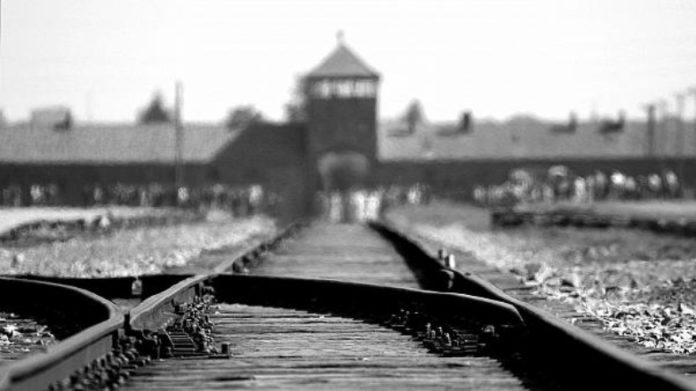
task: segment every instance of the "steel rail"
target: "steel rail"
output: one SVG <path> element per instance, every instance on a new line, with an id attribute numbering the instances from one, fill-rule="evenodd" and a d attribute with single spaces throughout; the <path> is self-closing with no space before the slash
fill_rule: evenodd
<path id="1" fill-rule="evenodd" d="M 167 326 L 169 322 L 177 318 L 176 309 L 177 304 L 191 302 L 194 298 L 202 293 L 202 287 L 211 277 L 211 275 L 195 275 L 187 278 L 179 282 L 165 290 L 148 298 L 128 312 L 125 325 L 127 332 L 141 331 L 148 330 L 154 331 Z"/>
<path id="2" fill-rule="evenodd" d="M 449 318 L 462 317 L 482 323 L 498 325 L 524 326 L 524 321 L 516 309 L 511 305 L 494 300 L 458 293 L 426 291 L 417 289 L 324 279 L 296 278 L 268 276 L 218 274 L 210 282 L 219 299 L 235 300 L 241 297 L 252 303 L 256 299 L 258 304 L 269 303 L 282 304 L 287 301 L 294 307 L 304 305 L 331 307 L 337 305 L 359 305 L 363 310 L 372 307 L 393 309 L 411 308 Z"/>
<path id="3" fill-rule="evenodd" d="M 152 274 L 136 276 L 110 277 L 65 277 L 45 276 L 29 274 L 21 274 L 16 275 L 2 275 L 1 277 L 5 277 L 29 280 L 40 281 L 67 285 L 86 290 L 107 299 L 122 298 L 128 299 L 133 298 L 146 298 L 158 293 L 168 288 L 178 282 L 190 276 L 187 274 Z M 138 279 L 141 283 L 142 289 L 141 293 L 133 292 L 133 285 Z"/>
<path id="4" fill-rule="evenodd" d="M 213 274 L 193 276 L 148 299 L 129 313 L 129 331 L 155 331 L 167 326 L 176 316 L 175 307 L 179 304 L 192 301 L 195 296 L 202 294 L 206 285 L 213 288 L 217 299 L 234 301 L 244 299 L 245 303 L 268 303 L 280 304 L 291 301 L 293 306 L 301 307 L 304 303 L 308 305 L 338 306 L 354 303 L 368 308 L 374 305 L 392 307 L 415 307 L 447 317 L 457 317 L 464 316 L 487 324 L 520 326 L 524 324 L 521 316 L 513 306 L 502 302 L 464 294 L 427 291 L 422 290 L 334 280 L 229 274 Z"/>
<path id="5" fill-rule="evenodd" d="M 404 232 L 385 222 L 372 223 L 374 228 L 405 246 L 420 259 L 430 264 L 430 269 L 438 269 L 452 277 L 447 290 L 454 292 L 466 293 L 510 304 L 517 309 L 530 330 L 532 339 L 537 341 L 533 348 L 539 358 L 545 356 L 544 360 L 557 371 L 564 372 L 569 376 L 577 376 L 577 368 L 572 366 L 582 367 L 590 376 L 577 377 L 576 381 L 580 388 L 596 386 L 596 379 L 602 379 L 601 385 L 609 389 L 647 389 L 696 391 L 696 386 L 680 376 L 664 371 L 651 362 L 626 352 L 579 328 L 560 320 L 552 314 L 528 303 L 523 302 L 509 295 L 491 283 L 470 273 L 463 273 L 442 264 L 436 257 L 437 249 L 427 244 L 427 241 L 410 232 Z"/>
<path id="6" fill-rule="evenodd" d="M 0 276 L 0 296 L 11 297 L 2 290 L 12 291 L 17 299 L 43 297 L 42 291 L 51 290 L 50 303 L 58 301 L 56 309 L 68 302 L 72 310 L 89 308 L 87 300 L 102 306 L 103 319 L 49 348 L 46 353 L 33 354 L 0 368 L 0 391 L 15 390 L 43 390 L 54 384 L 62 381 L 119 348 L 119 340 L 127 333 L 138 335 L 137 330 L 152 328 L 156 321 L 165 322 L 171 318 L 177 302 L 182 303 L 201 293 L 199 283 L 209 279 L 211 275 L 180 275 L 151 275 L 109 278 L 73 278 L 27 275 L 16 275 Z M 219 264 L 215 270 L 239 270 L 292 234 L 305 223 L 295 222 L 286 226 L 279 234 L 253 242 Z M 102 297 L 115 298 L 127 298 L 144 297 L 144 302 L 123 315 L 116 306 Z M 142 281 L 142 292 L 136 295 L 132 290 L 133 283 L 138 280 Z M 75 319 L 84 319 L 84 314 L 75 313 Z M 162 303 L 163 298 L 169 296 L 169 306 Z M 87 311 L 93 317 L 99 311 Z M 76 225 L 86 225 L 76 221 Z M 48 224 L 42 221 L 36 224 Z"/>
<path id="7" fill-rule="evenodd" d="M 5 278 L 0 278 L 0 297 L 6 297 L 11 291 L 13 300 L 40 300 L 42 304 L 56 310 L 64 311 L 88 323 L 88 327 L 47 349 L 46 353 L 34 354 L 0 368 L 0 390 L 45 390 L 52 384 L 65 378 L 82 368 L 87 364 L 111 352 L 119 330 L 123 326 L 124 318 L 115 305 L 93 293 L 74 287 L 52 283 Z"/>

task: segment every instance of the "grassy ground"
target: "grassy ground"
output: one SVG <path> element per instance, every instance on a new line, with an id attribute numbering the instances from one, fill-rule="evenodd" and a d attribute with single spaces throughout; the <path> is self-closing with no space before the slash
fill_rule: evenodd
<path id="1" fill-rule="evenodd" d="M 104 216 L 108 214 L 118 218 L 128 218 L 144 216 L 161 216 L 172 212 L 172 210 L 165 208 L 133 207 L 113 206 L 111 207 L 79 208 L 59 207 L 50 207 L 0 208 L 0 236 L 18 226 L 29 223 L 43 220 L 50 221 L 68 221 L 82 219 L 88 222 L 95 220 L 98 216 Z"/>
<path id="2" fill-rule="evenodd" d="M 0 274 L 22 274 L 26 273 L 56 276 L 86 277 L 95 276 L 120 276 L 159 273 L 169 268 L 184 266 L 188 262 L 198 256 L 203 250 L 238 244 L 254 235 L 266 235 L 275 232 L 275 223 L 269 218 L 264 217 L 240 218 L 234 219 L 226 215 L 219 215 L 214 219 L 201 222 L 175 225 L 171 226 L 134 228 L 118 231 L 105 236 L 86 238 L 77 237 L 64 242 L 54 242 L 26 248 L 0 248 Z"/>
<path id="3" fill-rule="evenodd" d="M 538 295 L 571 303 L 579 312 L 596 317 L 604 323 L 605 327 L 623 335 L 628 335 L 643 345 L 672 352 L 689 354 L 696 352 L 696 340 L 692 336 L 696 321 L 696 245 L 693 240 L 634 230 L 523 227 L 511 229 L 492 229 L 489 224 L 487 210 L 449 203 L 435 203 L 428 206 L 406 207 L 391 211 L 389 216 L 402 224 L 407 224 L 424 236 L 472 253 L 482 260 L 515 275 L 527 284 L 536 286 Z"/>

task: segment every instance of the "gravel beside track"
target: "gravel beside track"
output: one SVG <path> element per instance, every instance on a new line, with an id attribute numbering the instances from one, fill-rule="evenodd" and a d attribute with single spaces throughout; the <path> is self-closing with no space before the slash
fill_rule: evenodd
<path id="1" fill-rule="evenodd" d="M 0 208 L 0 245 L 7 248 L 20 249 L 55 242 L 64 242 L 78 237 L 85 238 L 96 238 L 126 229 L 138 227 L 171 225 L 202 220 L 202 214 L 194 211 L 171 208 L 107 207 L 95 208 L 32 208 Z"/>
<path id="2" fill-rule="evenodd" d="M 22 249 L 0 248 L 0 269 L 9 274 L 31 274 L 66 277 L 110 277 L 162 273 L 174 269 L 185 269 L 190 261 L 196 260 L 203 251 L 228 246 L 233 246 L 258 235 L 272 235 L 276 230 L 274 222 L 270 218 L 260 217 L 237 219 L 226 217 L 218 220 L 161 227 L 150 227 L 129 229 L 116 232 L 110 235 L 96 238 L 81 238 L 77 237 L 65 242 L 50 243 Z M 192 265 L 192 268 L 206 267 L 204 265 Z"/>
<path id="3" fill-rule="evenodd" d="M 54 344 L 59 340 L 52 334 L 49 328 L 36 319 L 16 314 L 16 313 L 0 311 L 0 365 L 19 359 L 27 355 L 32 353 L 45 351 L 45 347 Z"/>
<path id="4" fill-rule="evenodd" d="M 210 318 L 215 324 L 215 341 L 231 344 L 231 359 L 187 359 L 159 361 L 135 371 L 124 390 L 169 390 L 190 389 L 193 384 L 197 390 L 228 389 L 410 389 L 434 389 L 453 388 L 462 389 L 511 390 L 524 389 L 520 381 L 509 373 L 501 369 L 497 361 L 477 354 L 475 347 L 466 356 L 446 357 L 432 353 L 421 343 L 408 336 L 382 326 L 353 319 L 296 310 L 223 303 Z"/>
<path id="5" fill-rule="evenodd" d="M 161 208 L 133 207 L 106 207 L 84 208 L 56 207 L 26 207 L 22 208 L 0 208 L 0 237 L 13 229 L 33 222 L 44 221 L 58 222 L 67 221 L 83 220 L 89 225 L 100 217 L 109 215 L 116 218 L 129 218 L 145 216 L 164 216 L 172 213 L 173 209 Z"/>
<path id="6" fill-rule="evenodd" d="M 390 220 L 404 229 L 423 238 L 435 248 L 442 245 L 457 255 L 459 269 L 481 275 L 513 296 L 545 309 L 574 324 L 596 334 L 622 348 L 660 363 L 664 367 L 678 373 L 688 375 L 696 373 L 696 361 L 674 352 L 689 353 L 696 342 L 692 336 L 696 318 L 692 312 L 694 295 L 689 290 L 696 275 L 693 257 L 696 245 L 683 238 L 668 238 L 650 233 L 620 230 L 577 230 L 569 228 L 490 230 L 485 219 L 486 210 L 445 203 L 437 203 L 432 206 L 394 211 L 389 214 Z M 669 252 L 659 250 L 664 246 L 668 247 L 683 260 L 666 259 L 659 256 Z M 647 260 L 634 260 L 635 253 L 647 255 Z"/>

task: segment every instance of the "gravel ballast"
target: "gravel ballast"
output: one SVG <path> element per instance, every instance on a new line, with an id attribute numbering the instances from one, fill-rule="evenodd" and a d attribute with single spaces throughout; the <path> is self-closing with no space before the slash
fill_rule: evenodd
<path id="1" fill-rule="evenodd" d="M 4 274 L 31 274 L 68 277 L 103 277 L 126 276 L 160 273 L 170 268 L 182 267 L 204 251 L 237 244 L 256 236 L 272 235 L 276 230 L 275 222 L 267 217 L 259 216 L 248 218 L 233 218 L 219 213 L 215 218 L 200 222 L 158 227 L 144 227 L 117 231 L 107 236 L 92 238 L 76 237 L 67 241 L 50 243 L 22 249 L 0 248 L 0 270 Z"/>
<path id="2" fill-rule="evenodd" d="M 47 346 L 55 344 L 58 340 L 51 332 L 47 326 L 34 319 L 11 312 L 0 311 L 0 366 L 4 363 L 16 360 L 28 354 L 35 352 L 43 352 Z"/>
<path id="3" fill-rule="evenodd" d="M 696 244 L 693 240 L 622 229 L 594 229 L 525 227 L 501 230 L 491 229 L 488 222 L 488 212 L 484 209 L 442 202 L 438 202 L 428 206 L 404 207 L 390 211 L 387 217 L 397 223 L 410 226 L 411 230 L 424 237 L 472 254 L 481 261 L 513 274 L 527 285 L 533 286 L 538 296 L 571 304 L 580 315 L 593 317 L 601 321 L 606 329 L 628 337 L 646 347 L 672 353 L 689 354 L 696 352 L 696 290 Z"/>

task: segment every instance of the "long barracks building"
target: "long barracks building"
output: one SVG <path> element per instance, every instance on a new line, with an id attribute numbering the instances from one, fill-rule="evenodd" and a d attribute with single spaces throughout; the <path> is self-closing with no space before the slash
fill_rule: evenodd
<path id="1" fill-rule="evenodd" d="M 521 116 L 504 122 L 474 121 L 468 129 L 420 124 L 408 131 L 405 122 L 378 122 L 379 74 L 340 41 L 334 51 L 305 77 L 306 122 L 300 123 L 274 124 L 267 123 L 255 124 L 243 129 L 231 129 L 223 124 L 184 124 L 181 139 L 182 183 L 191 187 L 220 183 L 235 185 L 259 184 L 274 192 L 283 193 L 285 206 L 299 210 L 308 206 L 314 192 L 322 188 L 398 184 L 429 183 L 434 191 L 468 193 L 474 185 L 499 183 L 505 180 L 510 170 L 522 166 L 541 168 L 563 163 L 579 174 L 616 169 L 634 175 L 670 168 L 678 172 L 693 173 L 696 166 L 696 135 L 692 123 L 680 123 L 673 119 L 626 122 L 620 128 L 607 131 L 600 122 L 581 122 L 569 128 Z M 176 132 L 171 124 L 150 125 L 77 123 L 65 129 L 28 123 L 0 127 L 0 189 L 10 186 L 20 187 L 25 194 L 33 184 L 56 184 L 63 204 L 80 204 L 82 190 L 88 185 L 172 183 L 175 176 Z M 695 178 L 685 174 L 686 185 L 694 186 Z"/>

